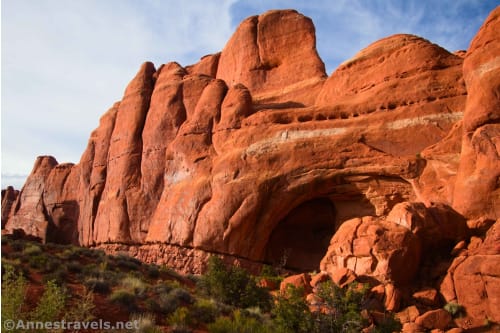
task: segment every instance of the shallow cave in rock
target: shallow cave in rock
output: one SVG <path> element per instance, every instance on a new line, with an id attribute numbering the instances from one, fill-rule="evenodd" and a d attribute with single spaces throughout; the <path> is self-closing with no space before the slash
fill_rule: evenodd
<path id="1" fill-rule="evenodd" d="M 266 261 L 274 265 L 283 266 L 289 269 L 301 271 L 312 271 L 318 269 L 321 260 L 325 254 L 328 248 L 330 240 L 336 229 L 337 212 L 334 204 L 327 198 L 317 198 L 305 202 L 292 209 L 285 218 L 281 220 L 271 234 L 266 251 Z"/>

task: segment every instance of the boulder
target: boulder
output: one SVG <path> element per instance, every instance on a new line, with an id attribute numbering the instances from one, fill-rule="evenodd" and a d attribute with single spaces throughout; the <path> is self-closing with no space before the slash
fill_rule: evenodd
<path id="1" fill-rule="evenodd" d="M 434 310 L 428 311 L 416 318 L 415 323 L 420 326 L 426 329 L 436 329 L 445 330 L 450 324 L 452 320 L 450 313 L 443 309 Z"/>
<path id="2" fill-rule="evenodd" d="M 409 323 L 411 322 L 415 322 L 416 318 L 420 315 L 420 313 L 417 307 L 413 305 L 412 305 L 395 314 L 395 317 L 403 324 Z"/>
<path id="3" fill-rule="evenodd" d="M 302 273 L 304 274 L 293 275 L 285 278 L 281 283 L 280 288 L 280 293 L 285 294 L 289 285 L 291 285 L 299 289 L 303 289 L 304 296 L 309 294 L 313 291 L 312 290 L 310 283 L 311 283 L 311 278 L 309 274 Z"/>
<path id="4" fill-rule="evenodd" d="M 458 321 L 462 328 L 466 329 L 483 326 L 485 319 L 498 323 L 500 320 L 497 309 L 500 307 L 500 298 L 496 295 L 500 295 L 500 219 L 489 230 L 483 242 L 475 248 L 468 250 L 466 255 L 458 257 L 454 260 L 440 286 L 440 291 L 447 303 L 453 301 L 464 307 L 466 314 L 466 318 L 459 318 Z"/>
<path id="5" fill-rule="evenodd" d="M 412 297 L 418 302 L 418 303 L 435 308 L 440 306 L 440 302 L 439 295 L 436 289 L 432 288 L 426 288 L 413 293 Z"/>
<path id="6" fill-rule="evenodd" d="M 430 250 L 445 246 L 451 243 L 455 243 L 465 238 L 468 232 L 467 224 L 465 218 L 446 205 L 437 203 L 427 206 L 422 203 L 415 203 L 406 202 L 395 205 L 386 219 L 405 227 L 413 232 L 422 242 L 424 248 Z"/>
<path id="7" fill-rule="evenodd" d="M 333 237 L 326 255 L 321 262 L 321 270 L 333 273 L 338 269 L 347 268 L 353 271 L 357 276 L 370 276 L 382 282 L 393 282 L 397 285 L 403 285 L 411 282 L 418 268 L 420 262 L 421 246 L 417 237 L 409 229 L 384 220 L 371 217 L 364 217 L 350 220 L 343 223 Z"/>

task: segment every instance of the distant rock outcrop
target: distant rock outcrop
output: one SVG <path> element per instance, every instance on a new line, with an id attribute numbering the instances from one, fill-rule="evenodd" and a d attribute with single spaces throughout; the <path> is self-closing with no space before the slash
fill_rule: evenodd
<path id="1" fill-rule="evenodd" d="M 449 257 L 449 252 L 458 242 L 473 244 L 470 235 L 484 237 L 484 232 L 496 221 L 479 248 L 455 259 L 449 268 L 432 268 L 427 280 L 448 300 L 456 300 L 466 307 L 476 326 L 483 319 L 499 320 L 491 311 L 499 306 L 495 297 L 484 302 L 484 293 L 497 293 L 500 276 L 497 269 L 500 249 L 494 245 L 500 213 L 500 67 L 500 7 L 493 11 L 466 51 L 453 54 L 419 36 L 393 35 L 369 45 L 327 77 L 323 64 L 316 51 L 314 27 L 310 19 L 292 10 L 272 11 L 244 20 L 221 53 L 203 57 L 198 64 L 185 67 L 173 62 L 156 68 L 152 63 L 145 63 L 125 90 L 124 98 L 103 115 L 78 164 L 58 164 L 53 157 L 40 157 L 18 196 L 11 188 L 2 193 L 2 225 L 7 233 L 18 229 L 43 239 L 103 248 L 109 251 L 125 251 L 146 261 L 162 262 L 184 272 L 201 273 L 209 255 L 216 253 L 247 266 L 269 263 L 300 271 L 321 269 L 332 276 L 362 276 L 379 281 L 387 308 L 396 309 L 405 295 L 399 290 L 410 285 L 435 253 Z M 436 315 L 432 310 L 419 317 L 419 324 L 427 327 Z M 480 276 L 487 276 L 476 289 L 467 288 Z"/>

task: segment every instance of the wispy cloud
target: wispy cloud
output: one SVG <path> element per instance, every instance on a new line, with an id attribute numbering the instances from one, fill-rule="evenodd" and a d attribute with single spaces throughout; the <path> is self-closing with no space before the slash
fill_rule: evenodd
<path id="1" fill-rule="evenodd" d="M 196 62 L 203 55 L 221 50 L 232 32 L 229 12 L 230 0 L 211 2 L 201 0 L 179 1 L 90 0 L 80 1 L 45 0 L 2 0 L 2 187 L 10 183 L 19 188 L 23 181 L 9 177 L 9 173 L 29 173 L 36 156 L 44 154 L 54 155 L 59 161 L 77 162 L 86 145 L 91 130 L 97 126 L 99 118 L 115 101 L 120 99 L 127 84 L 144 61 L 152 61 L 157 65 L 171 61 L 177 61 L 184 65 Z"/>
<path id="2" fill-rule="evenodd" d="M 286 0 L 220 0 L 216 1 L 196 0 L 185 1 L 169 0 L 73 0 L 2 0 L 2 187 L 12 184 L 19 188 L 23 181 L 21 176 L 29 173 L 37 155 L 53 155 L 60 161 L 78 162 L 87 142 L 90 132 L 97 126 L 99 117 L 116 101 L 120 99 L 127 84 L 142 63 L 149 60 L 158 65 L 175 60 L 184 65 L 194 63 L 203 55 L 221 50 L 240 21 L 246 17 L 277 8 L 294 8 L 312 18 L 316 25 L 318 49 L 330 72 L 341 63 L 369 44 L 388 35 L 402 32 L 418 34 L 450 50 L 465 49 L 488 13 L 497 5 L 497 0 L 404 0 L 316 0 L 312 1 Z"/>

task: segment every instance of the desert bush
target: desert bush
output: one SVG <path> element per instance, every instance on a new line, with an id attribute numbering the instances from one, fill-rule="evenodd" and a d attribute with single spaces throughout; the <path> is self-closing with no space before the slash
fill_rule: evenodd
<path id="1" fill-rule="evenodd" d="M 262 268 L 260 275 L 260 278 L 264 278 L 271 281 L 275 282 L 278 286 L 282 281 L 283 277 L 279 275 L 277 271 L 271 266 L 265 264 Z"/>
<path id="2" fill-rule="evenodd" d="M 45 263 L 44 263 L 43 267 L 40 268 L 42 272 L 47 273 L 49 273 L 58 270 L 62 270 L 66 271 L 66 265 L 62 263 L 59 259 L 50 255 L 46 255 Z"/>
<path id="3" fill-rule="evenodd" d="M 192 317 L 197 325 L 202 324 L 208 324 L 214 322 L 218 316 L 220 312 L 218 308 L 216 303 L 212 300 L 200 299 L 191 307 L 190 312 Z"/>
<path id="4" fill-rule="evenodd" d="M 29 256 L 28 262 L 29 266 L 33 269 L 40 270 L 44 270 L 46 266 L 48 259 L 48 258 L 44 253 L 40 253 L 38 254 Z"/>
<path id="5" fill-rule="evenodd" d="M 1 238 L 1 245 L 9 245 L 12 241 L 12 239 L 6 236 L 2 235 Z"/>
<path id="6" fill-rule="evenodd" d="M 30 256 L 37 255 L 43 252 L 40 246 L 33 244 L 28 244 L 24 247 L 23 254 Z"/>
<path id="7" fill-rule="evenodd" d="M 465 310 L 463 306 L 455 302 L 449 302 L 444 306 L 444 310 L 445 310 L 450 313 L 453 318 L 456 318 L 461 316 L 465 314 Z"/>
<path id="8" fill-rule="evenodd" d="M 191 294 L 186 289 L 182 288 L 178 287 L 180 288 L 175 288 L 171 290 L 169 294 L 181 302 L 185 304 L 189 304 L 193 303 L 193 298 Z"/>
<path id="9" fill-rule="evenodd" d="M 85 289 L 81 294 L 73 297 L 73 301 L 72 306 L 68 308 L 64 315 L 64 319 L 69 322 L 69 321 L 74 322 L 78 321 L 81 322 L 87 322 L 92 320 L 95 318 L 92 312 L 95 307 L 93 294 L 92 291 Z"/>
<path id="10" fill-rule="evenodd" d="M 386 313 L 386 315 L 382 322 L 377 324 L 377 326 L 373 328 L 370 332 L 371 333 L 386 333 L 401 332 L 402 326 L 402 324 L 395 318 L 394 314 L 390 313 Z"/>
<path id="11" fill-rule="evenodd" d="M 313 332 L 314 320 L 310 311 L 307 303 L 303 297 L 303 289 L 292 285 L 288 285 L 284 294 L 279 295 L 276 300 L 274 307 L 272 310 L 273 319 L 277 332 L 285 332 L 308 333 Z"/>
<path id="12" fill-rule="evenodd" d="M 25 245 L 26 245 L 24 241 L 20 240 L 13 240 L 10 242 L 10 246 L 13 251 L 15 251 L 19 252 L 24 250 Z"/>
<path id="13" fill-rule="evenodd" d="M 79 255 L 77 251 L 77 248 L 73 246 L 72 246 L 63 250 L 62 252 L 58 253 L 58 257 L 59 257 L 66 260 L 74 260 L 79 259 Z"/>
<path id="14" fill-rule="evenodd" d="M 269 324 L 265 322 L 257 320 L 256 318 L 245 316 L 239 309 L 233 312 L 232 317 L 219 317 L 212 324 L 207 325 L 209 333 L 268 333 L 275 332 L 275 329 Z M 293 331 L 286 331 L 289 332 L 295 332 Z"/>
<path id="15" fill-rule="evenodd" d="M 59 266 L 58 268 L 52 271 L 45 273 L 42 277 L 42 281 L 45 283 L 49 283 L 47 282 L 51 281 L 59 286 L 62 286 L 66 281 L 67 276 L 66 267 L 64 266 Z"/>
<path id="16" fill-rule="evenodd" d="M 97 293 L 104 294 L 109 293 L 111 288 L 110 283 L 106 280 L 100 277 L 90 277 L 86 279 L 83 283 L 87 289 Z"/>
<path id="17" fill-rule="evenodd" d="M 147 290 L 147 286 L 145 282 L 138 278 L 130 276 L 127 276 L 121 280 L 120 284 L 122 288 L 128 290 L 132 292 L 136 295 L 139 296 L 143 296 Z"/>
<path id="18" fill-rule="evenodd" d="M 323 309 L 319 312 L 315 313 L 317 329 L 321 332 L 359 332 L 366 324 L 366 320 L 361 316 L 362 306 L 366 292 L 367 287 L 363 286 L 360 288 L 357 283 L 350 284 L 348 287 L 342 288 L 336 285 L 330 280 L 319 285 L 317 294 L 323 301 L 321 305 Z"/>
<path id="19" fill-rule="evenodd" d="M 258 306 L 266 310 L 270 309 L 271 300 L 269 294 L 265 289 L 258 286 L 254 278 L 249 275 L 244 269 L 235 266 L 227 268 L 219 257 L 213 256 L 209 260 L 207 271 L 200 279 L 199 286 L 200 290 L 208 296 L 212 297 L 221 302 L 241 308 L 245 308 L 249 307 Z"/>
<path id="20" fill-rule="evenodd" d="M 131 311 L 135 309 L 136 307 L 136 301 L 137 299 L 136 295 L 128 290 L 120 289 L 113 291 L 109 297 L 110 302 L 121 305 L 122 306 L 130 310 Z"/>
<path id="21" fill-rule="evenodd" d="M 151 291 L 155 294 L 165 294 L 169 292 L 173 289 L 181 287 L 180 283 L 176 281 L 162 281 L 156 284 L 155 284 L 151 287 Z"/>
<path id="22" fill-rule="evenodd" d="M 139 270 L 142 263 L 141 261 L 135 258 L 129 256 L 125 254 L 119 254 L 114 257 L 114 261 L 117 266 L 123 269 L 132 270 Z"/>
<path id="23" fill-rule="evenodd" d="M 160 271 L 158 267 L 158 266 L 150 264 L 152 265 L 146 265 L 146 274 L 149 278 L 154 279 L 158 278 L 160 275 Z"/>
<path id="24" fill-rule="evenodd" d="M 160 266 L 160 273 L 163 274 L 164 274 L 176 279 L 180 279 L 182 278 L 181 274 L 180 274 L 176 271 L 171 268 L 170 268 L 166 266 Z"/>
<path id="25" fill-rule="evenodd" d="M 20 275 L 26 277 L 30 276 L 29 275 L 29 269 L 23 265 L 20 259 L 18 258 L 7 258 L 3 257 L 1 258 L 1 262 L 2 276 L 3 276 L 7 267 L 9 267 L 14 270 L 14 275 L 16 276 Z"/>
<path id="26" fill-rule="evenodd" d="M 180 307 L 184 305 L 188 305 L 192 303 L 193 299 L 190 293 L 186 290 L 182 288 L 174 288 L 167 292 L 159 293 L 157 297 L 156 303 L 152 306 L 158 310 L 156 311 L 166 314 L 170 314 Z"/>
<path id="27" fill-rule="evenodd" d="M 5 264 L 2 280 L 1 291 L 2 289 L 1 298 L 1 315 L 2 327 L 7 327 L 3 325 L 6 320 L 20 320 L 25 319 L 22 310 L 25 299 L 27 284 L 25 278 L 21 275 L 17 275 L 13 267 Z M 17 330 L 13 330 L 12 332 L 17 332 Z"/>
<path id="28" fill-rule="evenodd" d="M 189 333 L 193 331 L 189 327 L 192 322 L 192 318 L 189 311 L 186 307 L 179 307 L 174 312 L 169 315 L 167 321 L 170 326 L 173 333 Z"/>
<path id="29" fill-rule="evenodd" d="M 155 325 L 155 319 L 153 315 L 151 314 L 135 314 L 131 316 L 130 320 L 135 323 L 135 328 L 134 332 L 139 333 L 161 333 L 162 331 L 159 327 Z"/>
<path id="30" fill-rule="evenodd" d="M 78 261 L 74 260 L 69 262 L 68 262 L 66 266 L 67 266 L 68 271 L 72 273 L 78 273 L 82 272 L 83 268 L 83 265 Z"/>
<path id="31" fill-rule="evenodd" d="M 31 314 L 30 318 L 32 321 L 47 322 L 52 322 L 58 320 L 63 313 L 68 296 L 65 290 L 59 286 L 53 281 L 49 281 L 46 285 L 44 292 L 41 297 L 36 307 Z"/>

